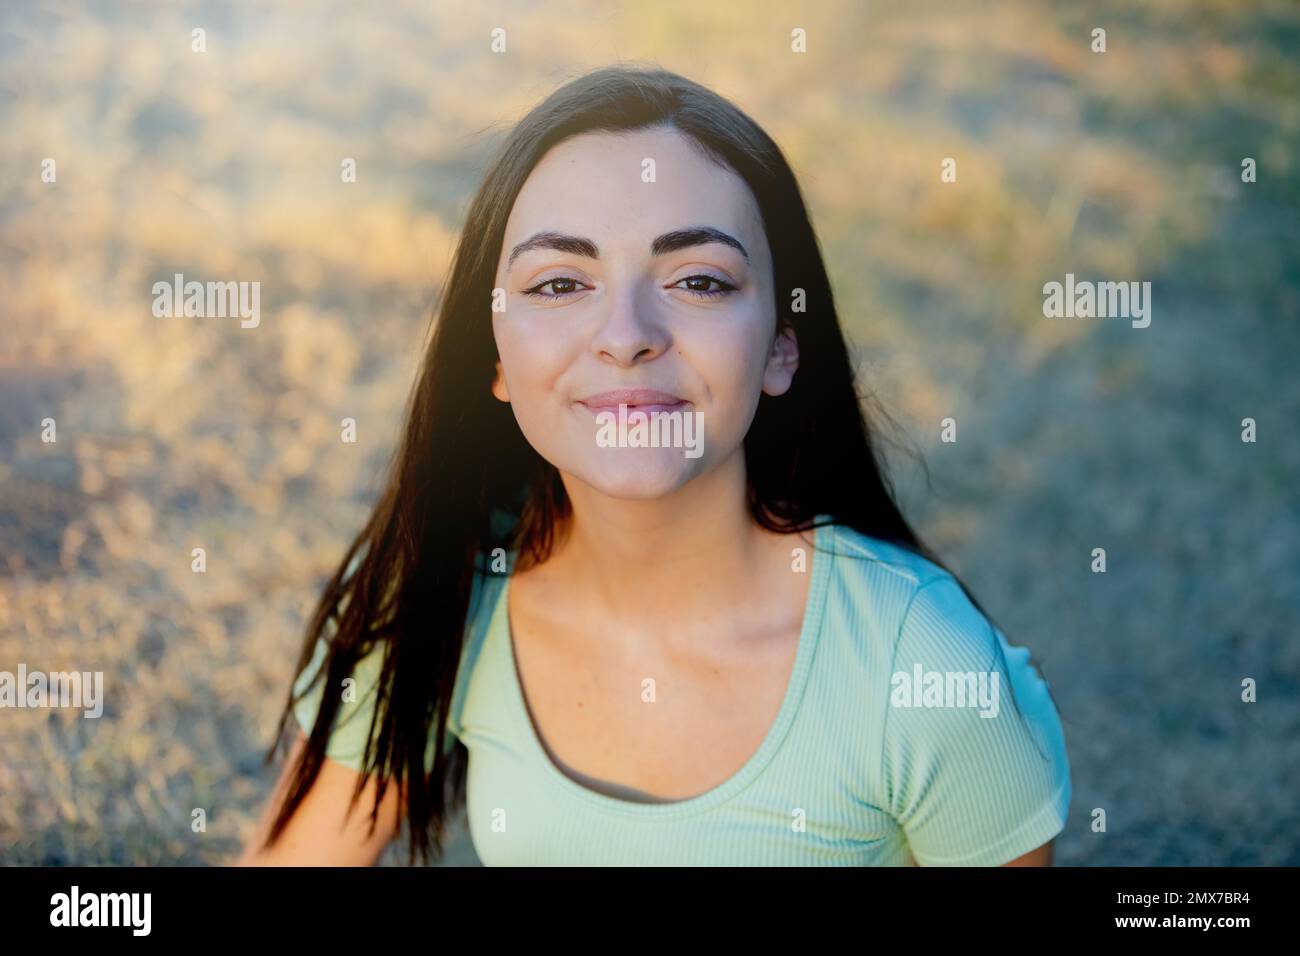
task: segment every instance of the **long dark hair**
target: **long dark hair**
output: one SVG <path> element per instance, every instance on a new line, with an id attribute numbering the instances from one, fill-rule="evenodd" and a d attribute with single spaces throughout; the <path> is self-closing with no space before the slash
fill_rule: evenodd
<path id="1" fill-rule="evenodd" d="M 859 394 L 819 246 L 794 174 L 776 143 L 739 108 L 706 87 L 666 70 L 618 65 L 596 70 L 564 84 L 528 113 L 507 135 L 471 203 L 408 409 L 405 429 L 378 502 L 323 591 L 307 629 L 297 672 L 308 667 L 317 641 L 333 623 L 325 664 L 317 676 L 336 688 L 369 650 L 384 644 L 370 737 L 352 803 L 357 803 L 369 773 L 379 778 L 371 825 L 388 784 L 402 791 L 412 859 L 441 858 L 446 820 L 464 803 L 467 754 L 460 741 L 444 754 L 444 737 L 477 561 L 497 547 L 518 551 L 519 568 L 545 561 L 570 507 L 559 473 L 527 443 L 509 408 L 489 393 L 497 359 L 489 307 L 507 220 L 524 180 L 549 149 L 571 136 L 592 131 L 627 131 L 667 124 L 687 135 L 709 158 L 740 175 L 756 198 L 771 250 L 779 325 L 795 330 L 800 362 L 792 386 L 780 397 L 763 395 L 745 442 L 749 508 L 756 522 L 775 532 L 807 531 L 820 515 L 943 564 L 919 539 L 897 508 L 875 425 Z M 265 844 L 274 844 L 318 775 L 340 702 L 338 694 L 324 693 L 312 731 Z M 271 761 L 293 715 L 292 690 L 267 760 Z M 789 308 L 795 289 L 803 290 L 803 310 Z M 436 734 L 431 771 L 425 762 L 431 734 Z M 512 518 L 504 531 L 496 511 Z"/>

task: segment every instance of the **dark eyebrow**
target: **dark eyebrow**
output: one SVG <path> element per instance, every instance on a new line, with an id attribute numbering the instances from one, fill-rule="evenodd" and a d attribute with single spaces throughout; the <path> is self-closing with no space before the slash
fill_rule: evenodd
<path id="1" fill-rule="evenodd" d="M 656 237 L 651 244 L 652 255 L 662 255 L 685 248 L 716 242 L 735 248 L 749 261 L 748 253 L 740 242 L 730 235 L 713 227 L 699 226 L 670 232 Z M 589 239 L 549 231 L 538 233 L 513 247 L 507 263 L 508 269 L 520 255 L 530 250 L 547 248 L 595 259 L 599 258 L 598 246 Z"/>
<path id="2" fill-rule="evenodd" d="M 686 248 L 716 242 L 735 248 L 748 260 L 749 256 L 742 244 L 735 238 L 728 234 L 712 227 L 698 226 L 666 233 L 653 240 L 651 250 L 653 255 L 660 255 Z"/>
<path id="3" fill-rule="evenodd" d="M 549 231 L 536 234 L 513 248 L 507 264 L 508 269 L 520 255 L 530 250 L 547 248 L 595 259 L 600 258 L 597 246 L 589 239 Z"/>

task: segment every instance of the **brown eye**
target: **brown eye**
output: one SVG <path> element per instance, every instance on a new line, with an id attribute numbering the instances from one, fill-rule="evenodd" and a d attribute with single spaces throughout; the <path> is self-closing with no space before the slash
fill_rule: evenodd
<path id="1" fill-rule="evenodd" d="M 557 277 L 541 283 L 529 289 L 523 290 L 523 294 L 537 297 L 550 299 L 562 297 L 576 292 L 581 284 L 577 280 L 570 277 Z M 541 291 L 547 286 L 551 286 L 555 290 L 551 292 Z"/>
<path id="2" fill-rule="evenodd" d="M 682 289 L 700 298 L 711 299 L 726 295 L 736 290 L 737 287 L 726 281 L 715 276 L 707 274 L 699 274 L 686 277 L 673 284 L 673 287 L 681 287 L 681 283 L 689 283 L 689 287 Z M 710 284 L 715 284 L 720 287 L 716 289 L 709 289 Z"/>

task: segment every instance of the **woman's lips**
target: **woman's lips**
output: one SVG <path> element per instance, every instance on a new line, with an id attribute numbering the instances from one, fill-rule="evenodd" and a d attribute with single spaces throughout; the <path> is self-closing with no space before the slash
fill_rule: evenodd
<path id="1" fill-rule="evenodd" d="M 673 394 L 654 390 L 637 389 L 613 391 L 595 394 L 582 399 L 578 403 L 597 413 L 608 412 L 618 414 L 620 405 L 628 405 L 628 415 L 635 411 L 647 413 L 670 412 L 683 409 L 691 403 Z"/>
<path id="2" fill-rule="evenodd" d="M 635 412 L 650 414 L 658 412 L 671 412 L 685 409 L 688 403 L 680 402 L 670 405 L 657 403 L 640 405 L 627 404 L 627 413 L 630 417 Z M 598 414 L 606 412 L 617 415 L 619 411 L 619 405 L 605 406 L 584 404 L 592 411 Z"/>

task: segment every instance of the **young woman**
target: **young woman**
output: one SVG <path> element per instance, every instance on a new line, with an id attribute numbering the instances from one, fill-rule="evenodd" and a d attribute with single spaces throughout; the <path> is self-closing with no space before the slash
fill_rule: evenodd
<path id="1" fill-rule="evenodd" d="M 610 67 L 563 85 L 514 127 L 473 200 L 385 492 L 326 588 L 309 628 L 280 733 L 293 713 L 302 729 L 258 832 L 238 862 L 371 864 L 405 823 L 412 859 L 442 856 L 444 824 L 464 800 L 476 853 L 485 864 L 1047 865 L 1072 794 L 1062 730 L 1052 698 L 1024 648 L 1012 646 L 900 515 L 859 398 L 818 244 L 794 175 L 776 144 L 745 114 L 710 90 L 670 72 Z M 644 425 L 671 423 L 652 444 Z"/>

